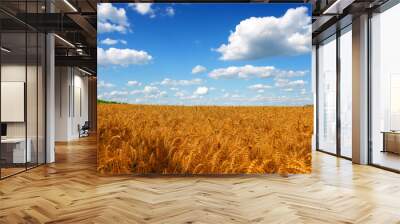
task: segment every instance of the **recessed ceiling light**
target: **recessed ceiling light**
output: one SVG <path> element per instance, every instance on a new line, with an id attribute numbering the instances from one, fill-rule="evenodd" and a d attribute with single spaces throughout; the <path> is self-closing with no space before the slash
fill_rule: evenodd
<path id="1" fill-rule="evenodd" d="M 78 71 L 79 70 L 84 73 L 90 76 L 93 75 L 87 71 L 84 70 L 78 67 Z"/>
<path id="2" fill-rule="evenodd" d="M 12 51 L 6 48 L 2 47 L 0 48 L 2 52 L 3 51 L 7 53 L 10 53 Z"/>
<path id="3" fill-rule="evenodd" d="M 75 48 L 75 45 L 74 45 L 70 42 L 60 36 L 56 34 L 53 35 L 65 43 L 73 48 Z"/>
<path id="4" fill-rule="evenodd" d="M 64 0 L 65 4 L 67 4 L 73 11 L 78 12 L 78 11 L 68 0 Z"/>

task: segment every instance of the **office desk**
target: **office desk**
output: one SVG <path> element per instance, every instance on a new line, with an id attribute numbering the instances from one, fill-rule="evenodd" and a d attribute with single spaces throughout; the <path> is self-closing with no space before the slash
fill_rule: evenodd
<path id="1" fill-rule="evenodd" d="M 383 151 L 381 152 L 390 152 L 400 154 L 400 132 L 398 131 L 385 131 L 380 133 L 383 133 Z"/>
<path id="2" fill-rule="evenodd" d="M 12 163 L 16 164 L 28 162 L 31 162 L 31 145 L 32 143 L 30 138 L 26 139 L 28 143 L 25 152 L 25 138 L 7 138 L 5 139 L 1 139 L 1 141 L 2 159 L 6 159 L 6 163 Z"/>

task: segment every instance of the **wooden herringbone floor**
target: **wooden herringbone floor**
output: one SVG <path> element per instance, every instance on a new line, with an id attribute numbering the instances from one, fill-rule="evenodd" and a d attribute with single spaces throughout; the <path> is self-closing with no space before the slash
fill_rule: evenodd
<path id="1" fill-rule="evenodd" d="M 57 162 L 51 165 L 43 166 L 19 175 L 0 181 L 0 223 L 172 223 L 380 223 L 400 223 L 400 175 L 367 166 L 352 165 L 349 161 L 318 153 L 313 154 L 313 175 L 295 175 L 284 177 L 272 175 L 260 176 L 198 177 L 135 177 L 129 176 L 109 177 L 99 176 L 96 172 L 96 151 L 94 138 L 88 138 L 82 141 L 57 145 Z"/>

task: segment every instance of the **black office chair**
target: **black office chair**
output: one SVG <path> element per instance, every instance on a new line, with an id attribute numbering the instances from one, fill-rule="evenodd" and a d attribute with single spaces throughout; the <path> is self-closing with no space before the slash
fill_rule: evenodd
<path id="1" fill-rule="evenodd" d="M 84 125 L 81 128 L 79 124 L 78 126 L 79 132 L 79 138 L 84 137 L 90 136 L 89 135 L 90 125 L 89 121 L 85 121 Z"/>

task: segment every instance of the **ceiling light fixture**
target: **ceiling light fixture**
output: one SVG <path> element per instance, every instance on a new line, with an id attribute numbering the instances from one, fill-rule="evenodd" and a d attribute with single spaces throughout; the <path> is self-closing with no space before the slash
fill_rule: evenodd
<path id="1" fill-rule="evenodd" d="M 3 51 L 7 53 L 10 53 L 12 51 L 6 48 L 2 47 L 0 48 L 2 52 Z"/>
<path id="2" fill-rule="evenodd" d="M 75 48 L 75 45 L 74 45 L 70 42 L 60 36 L 56 34 L 53 35 L 65 43 L 73 48 Z"/>
<path id="3" fill-rule="evenodd" d="M 92 74 L 87 71 L 82 69 L 78 67 L 78 71 L 79 70 L 84 73 L 90 76 L 92 76 Z"/>
<path id="4" fill-rule="evenodd" d="M 78 11 L 68 0 L 64 0 L 64 3 L 68 5 L 74 12 L 78 12 Z"/>
<path id="5" fill-rule="evenodd" d="M 343 10 L 352 4 L 356 0 L 337 0 L 327 8 L 322 14 L 325 15 L 331 15 L 335 16 L 343 14 Z"/>

